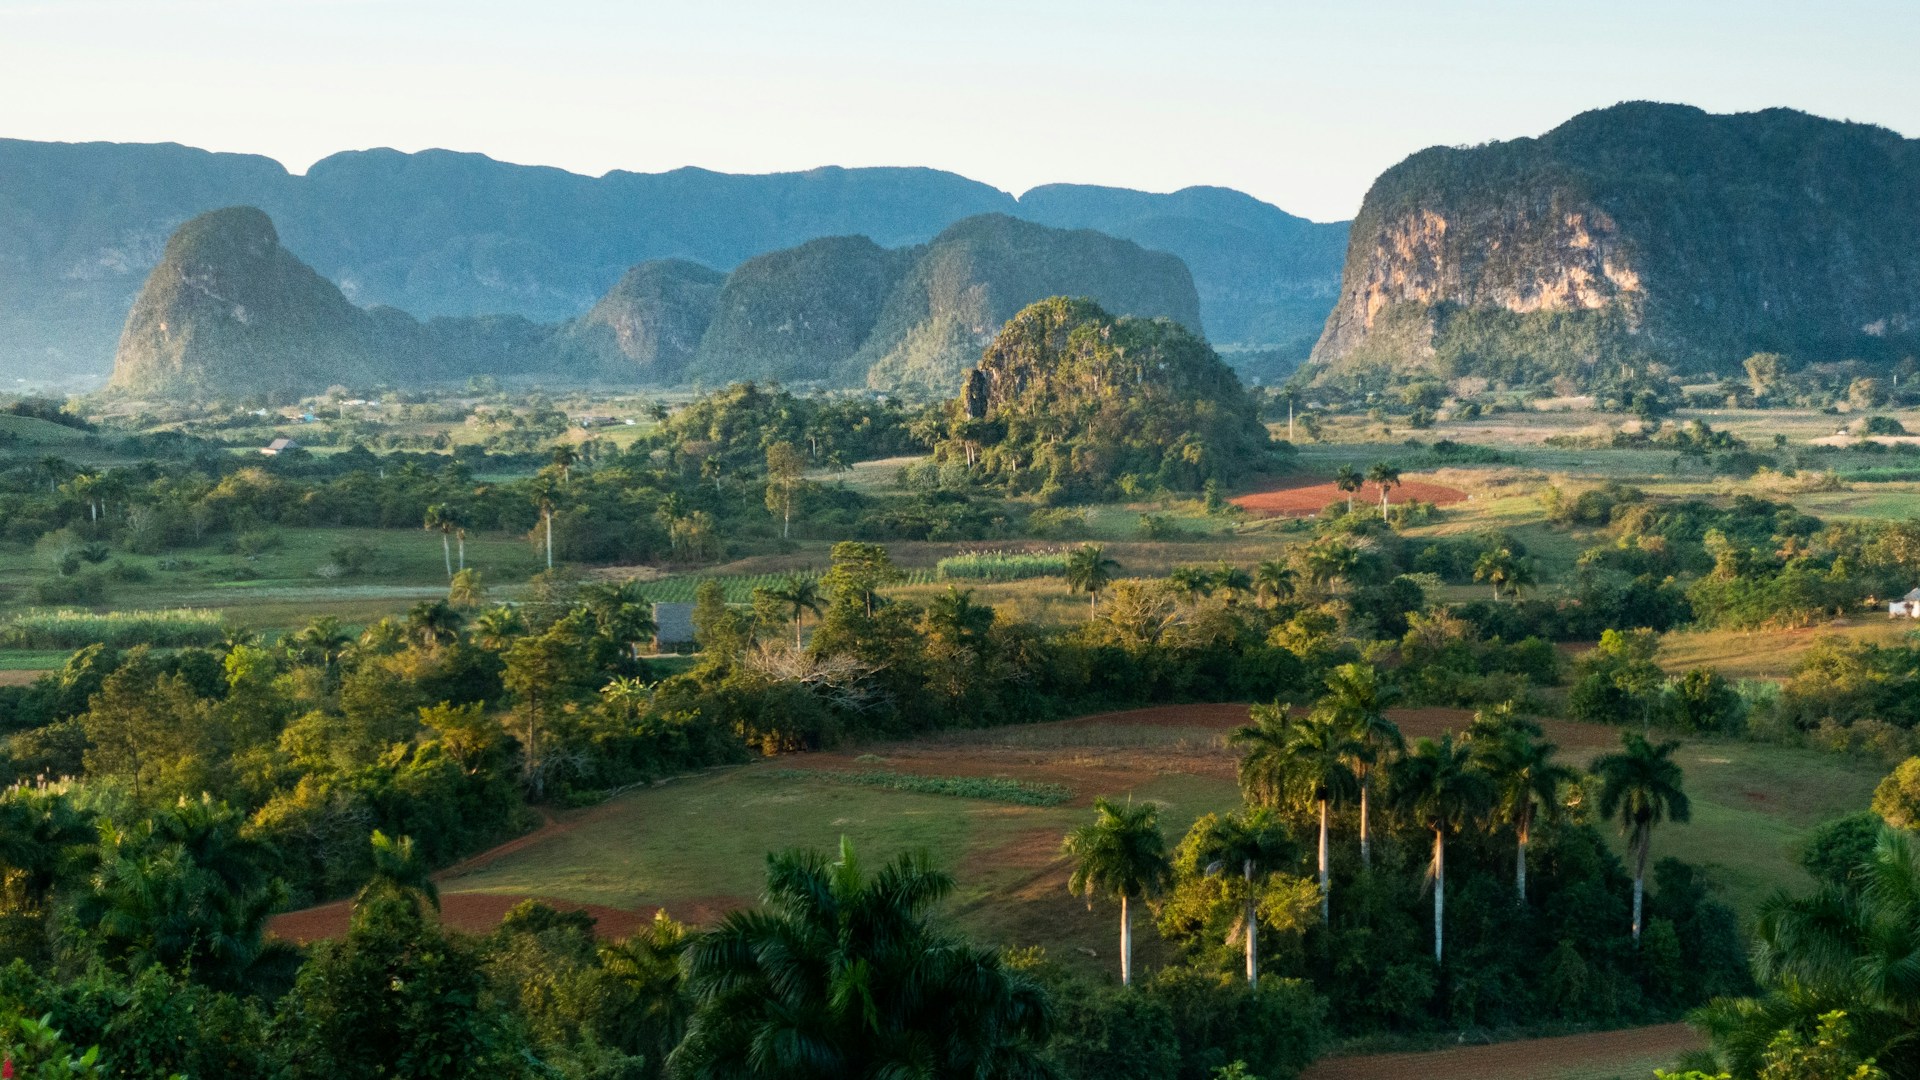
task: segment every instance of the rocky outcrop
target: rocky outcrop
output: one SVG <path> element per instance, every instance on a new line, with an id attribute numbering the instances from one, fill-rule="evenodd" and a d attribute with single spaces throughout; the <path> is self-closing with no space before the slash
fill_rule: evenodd
<path id="1" fill-rule="evenodd" d="M 1340 294 L 1310 361 L 1324 376 L 1387 370 L 1520 379 L 1587 372 L 1615 361 L 1687 371 L 1732 371 L 1752 352 L 1777 350 L 1807 361 L 1898 356 L 1915 348 L 1920 306 L 1920 145 L 1883 129 L 1826 120 L 1787 110 L 1720 116 L 1681 106 L 1635 103 L 1584 114 L 1541 137 L 1465 149 L 1437 148 L 1415 155 L 1378 178 L 1353 225 Z"/>

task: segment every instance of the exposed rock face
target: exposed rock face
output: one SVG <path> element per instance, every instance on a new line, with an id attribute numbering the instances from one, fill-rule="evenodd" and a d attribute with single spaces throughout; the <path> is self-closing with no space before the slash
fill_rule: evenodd
<path id="1" fill-rule="evenodd" d="M 1377 180 L 1352 228 L 1340 295 L 1311 360 L 1322 372 L 1349 373 L 1381 369 L 1518 378 L 1586 371 L 1610 361 L 1659 362 L 1681 371 L 1730 371 L 1754 351 L 1780 351 L 1806 361 L 1897 356 L 1913 349 L 1920 324 L 1920 144 L 1879 128 L 1829 121 L 1786 110 L 1718 117 L 1689 107 L 1633 103 L 1581 115 L 1544 136 L 1467 149 L 1435 148 L 1410 157 Z"/>
<path id="2" fill-rule="evenodd" d="M 282 248 L 271 220 L 259 209 L 240 206 L 206 213 L 188 222 L 173 235 L 128 316 L 117 352 L 111 386 L 128 392 L 226 396 L 265 391 L 297 391 L 375 377 L 382 372 L 371 340 L 381 329 L 334 286 Z"/>

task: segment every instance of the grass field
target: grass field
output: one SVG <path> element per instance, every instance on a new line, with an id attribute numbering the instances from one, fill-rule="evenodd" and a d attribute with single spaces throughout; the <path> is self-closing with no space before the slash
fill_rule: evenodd
<path id="1" fill-rule="evenodd" d="M 844 835 L 870 860 L 925 847 L 960 880 L 950 911 L 968 932 L 999 945 L 1044 943 L 1060 960 L 1100 972 L 1111 964 L 1111 919 L 1068 896 L 1059 838 L 1085 818 L 1091 798 L 1100 794 L 1158 801 L 1169 837 L 1178 837 L 1198 815 L 1238 805 L 1233 756 L 1220 736 L 1246 715 L 1244 705 L 1166 707 L 1035 726 L 950 734 L 914 743 L 795 756 L 674 780 L 565 817 L 546 831 L 443 881 L 442 892 L 508 899 L 530 895 L 640 914 L 662 905 L 680 917 L 704 921 L 755 899 L 766 853 L 794 846 L 832 848 Z M 1692 824 L 1663 826 L 1655 840 L 1655 857 L 1670 855 L 1703 865 L 1725 899 L 1745 917 L 1774 889 L 1805 883 L 1793 859 L 1811 828 L 1821 820 L 1865 806 L 1883 768 L 1820 752 L 1728 741 L 1693 741 L 1680 751 L 1695 812 Z M 936 777 L 983 777 L 1064 787 L 1070 796 L 1063 806 L 1028 805 L 837 782 L 810 773 L 861 774 L 877 771 Z M 1551 721 L 1548 732 L 1571 760 L 1585 762 L 1615 744 L 1611 729 Z M 1462 710 L 1420 709 L 1395 714 L 1410 738 L 1459 727 L 1469 715 Z M 1141 935 L 1145 960 L 1155 962 L 1153 935 Z"/>

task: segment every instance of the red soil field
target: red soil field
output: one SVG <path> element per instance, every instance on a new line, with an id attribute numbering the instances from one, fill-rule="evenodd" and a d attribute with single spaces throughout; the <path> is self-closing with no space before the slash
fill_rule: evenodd
<path id="1" fill-rule="evenodd" d="M 1676 1024 L 1413 1053 L 1380 1054 L 1322 1059 L 1306 1070 L 1301 1080 L 1514 1080 L 1536 1080 L 1581 1069 L 1606 1068 L 1618 1064 L 1624 1076 L 1634 1074 L 1638 1065 L 1656 1057 L 1670 1061 L 1686 1051 L 1702 1048 L 1705 1042 L 1689 1025 Z M 1651 1068 L 1637 1068 L 1642 1076 Z"/>
<path id="2" fill-rule="evenodd" d="M 1337 502 L 1344 503 L 1348 496 L 1330 482 L 1249 494 L 1232 498 L 1230 502 L 1251 512 L 1272 516 L 1310 516 Z M 1390 491 L 1389 502 L 1399 502 L 1414 499 L 1442 506 L 1465 501 L 1468 494 L 1457 489 L 1428 481 L 1408 480 Z M 1352 496 L 1357 503 L 1366 501 L 1378 504 L 1380 492 L 1377 486 L 1369 484 Z"/>

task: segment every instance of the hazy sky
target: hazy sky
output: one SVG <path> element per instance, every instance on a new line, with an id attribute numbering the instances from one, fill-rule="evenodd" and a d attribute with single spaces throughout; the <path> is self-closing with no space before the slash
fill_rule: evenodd
<path id="1" fill-rule="evenodd" d="M 337 149 L 448 147 L 594 174 L 617 168 L 651 172 L 689 164 L 730 171 L 774 171 L 823 165 L 913 164 L 947 168 L 1016 192 L 1055 180 L 1168 190 L 1199 182 L 1237 187 L 1317 220 L 1350 217 L 1375 174 L 1420 147 L 1538 134 L 1579 110 L 1636 98 L 1690 102 L 1719 112 L 1787 105 L 1920 135 L 1920 0 L 1625 0 L 1579 4 L 1459 0 L 1253 2 L 801 0 L 732 2 L 395 0 L 0 0 L 0 135 L 34 139 L 164 141 L 271 155 L 296 170 Z"/>

